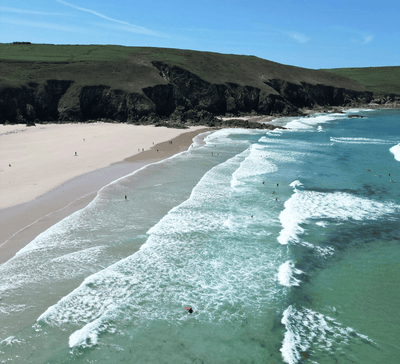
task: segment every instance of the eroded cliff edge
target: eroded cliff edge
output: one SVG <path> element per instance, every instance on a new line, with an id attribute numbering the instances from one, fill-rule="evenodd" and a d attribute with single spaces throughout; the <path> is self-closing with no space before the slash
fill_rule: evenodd
<path id="1" fill-rule="evenodd" d="M 42 121 L 63 122 L 82 122 L 102 119 L 139 124 L 182 126 L 199 124 L 217 126 L 222 123 L 214 116 L 249 114 L 284 116 L 303 115 L 302 109 L 320 109 L 326 107 L 350 106 L 355 107 L 365 106 L 375 100 L 373 93 L 365 90 L 362 85 L 344 78 L 333 78 L 325 72 L 312 70 L 298 71 L 303 69 L 280 65 L 279 73 L 274 65 L 273 72 L 258 74 L 247 79 L 243 76 L 248 70 L 240 75 L 238 83 L 232 82 L 233 77 L 220 78 L 211 83 L 184 68 L 161 61 L 150 61 L 140 65 L 133 63 L 128 66 L 139 68 L 138 75 L 152 74 L 151 79 L 146 86 L 146 76 L 140 77 L 140 87 L 127 88 L 102 84 L 102 80 L 99 76 L 98 84 L 79 82 L 75 76 L 70 79 L 54 78 L 24 83 L 8 82 L 3 74 L 0 84 L 0 123 L 37 123 Z M 398 97 L 388 95 L 387 102 L 396 101 Z M 210 64 L 204 67 L 214 67 Z"/>

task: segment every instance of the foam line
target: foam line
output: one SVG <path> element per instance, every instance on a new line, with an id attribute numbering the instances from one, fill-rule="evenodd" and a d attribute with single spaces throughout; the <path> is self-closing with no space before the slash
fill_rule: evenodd
<path id="1" fill-rule="evenodd" d="M 279 268 L 278 276 L 278 280 L 281 285 L 288 287 L 295 286 L 299 286 L 300 284 L 300 280 L 294 277 L 293 274 L 300 274 L 304 273 L 301 270 L 294 268 L 295 266 L 293 262 L 289 260 L 281 265 Z"/>
<path id="2" fill-rule="evenodd" d="M 343 137 L 330 137 L 331 142 L 350 144 L 377 144 L 375 145 L 384 144 L 392 144 L 392 142 L 383 139 L 363 138 Z"/>
<path id="3" fill-rule="evenodd" d="M 235 226 L 229 226 L 229 208 L 235 192 L 231 187 L 232 175 L 252 151 L 248 150 L 214 167 L 203 176 L 186 201 L 170 210 L 162 219 L 147 232 L 149 238 L 138 252 L 85 279 L 82 284 L 44 312 L 37 320 L 39 325 L 43 323 L 54 326 L 78 325 L 82 328 L 70 334 L 69 343 L 71 347 L 96 345 L 100 333 L 112 324 L 114 319 L 136 320 L 137 324 L 159 319 L 177 323 L 188 319 L 182 309 L 189 304 L 194 307 L 196 320 L 204 322 L 240 321 L 244 310 L 256 316 L 282 288 L 277 284 L 276 273 L 281 262 L 281 250 L 263 244 L 254 249 L 252 245 L 257 238 L 253 234 L 251 239 L 244 239 L 242 235 L 251 234 L 245 229 L 237 230 Z"/>
<path id="4" fill-rule="evenodd" d="M 300 352 L 308 352 L 312 360 L 312 355 L 314 351 L 322 351 L 333 355 L 336 347 L 340 346 L 366 342 L 375 343 L 365 335 L 358 333 L 351 327 L 345 327 L 339 322 L 328 316 L 323 315 L 310 309 L 306 308 L 297 309 L 293 306 L 289 306 L 284 312 L 281 322 L 285 326 L 286 330 L 280 351 L 284 362 L 288 364 L 297 364 L 301 359 Z"/>
<path id="5" fill-rule="evenodd" d="M 291 185 L 294 189 L 294 193 L 284 204 L 284 209 L 280 214 L 279 218 L 282 226 L 282 229 L 278 237 L 278 243 L 285 245 L 291 243 L 299 243 L 304 230 L 300 225 L 306 223 L 307 220 L 314 219 L 318 220 L 327 219 L 347 220 L 350 219 L 361 221 L 365 219 L 372 220 L 376 220 L 385 215 L 395 213 L 400 207 L 392 202 L 383 203 L 342 192 L 324 193 L 297 189 L 302 186 L 299 181 L 294 181 Z"/>
<path id="6" fill-rule="evenodd" d="M 327 123 L 334 120 L 343 119 L 345 115 L 341 114 L 335 114 L 315 114 L 310 117 L 302 117 L 291 121 L 287 123 L 286 128 L 298 131 L 310 131 L 314 129 L 320 124 Z"/>
<path id="7" fill-rule="evenodd" d="M 233 173 L 232 178 L 231 187 L 237 187 L 242 184 L 243 185 L 245 184 L 245 180 L 248 178 L 275 172 L 278 170 L 277 166 L 273 163 L 267 159 L 267 153 L 263 147 L 256 144 L 252 144 L 248 150 L 244 152 L 245 158 L 241 163 L 238 169 Z"/>
<path id="8" fill-rule="evenodd" d="M 396 145 L 389 149 L 392 154 L 393 154 L 395 159 L 398 161 L 400 161 L 400 143 Z"/>

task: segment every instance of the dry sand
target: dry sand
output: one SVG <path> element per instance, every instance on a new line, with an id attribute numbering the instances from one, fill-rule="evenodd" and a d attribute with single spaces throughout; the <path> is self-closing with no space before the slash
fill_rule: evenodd
<path id="1" fill-rule="evenodd" d="M 33 199 L 56 187 L 62 183 L 80 175 L 105 167 L 138 153 L 143 149 L 148 150 L 155 144 L 171 139 L 186 131 L 181 129 L 169 129 L 164 127 L 140 126 L 124 124 L 94 123 L 90 124 L 59 124 L 39 125 L 35 127 L 17 126 L 0 126 L 0 209 L 23 203 Z"/>
<path id="2" fill-rule="evenodd" d="M 70 214 L 84 207 L 93 199 L 100 188 L 118 178 L 128 174 L 149 163 L 168 157 L 189 147 L 195 135 L 207 130 L 203 127 L 193 127 L 189 129 L 171 129 L 162 127 L 101 123 L 90 124 L 50 124 L 27 127 L 23 125 L 14 125 L 0 126 L 0 264 L 11 258 L 14 254 L 40 233 Z"/>

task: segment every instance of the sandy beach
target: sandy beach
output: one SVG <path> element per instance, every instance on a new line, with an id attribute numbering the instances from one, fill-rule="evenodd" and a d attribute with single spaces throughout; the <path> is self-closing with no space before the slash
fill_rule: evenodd
<path id="1" fill-rule="evenodd" d="M 187 149 L 190 145 L 194 136 L 208 129 L 201 127 L 192 127 L 188 129 L 173 129 L 162 127 L 104 123 L 86 124 L 47 124 L 30 127 L 23 125 L 0 125 L 0 264 L 6 261 L 36 236 L 63 218 L 84 207 L 92 200 L 101 187 L 150 163 L 160 160 Z"/>

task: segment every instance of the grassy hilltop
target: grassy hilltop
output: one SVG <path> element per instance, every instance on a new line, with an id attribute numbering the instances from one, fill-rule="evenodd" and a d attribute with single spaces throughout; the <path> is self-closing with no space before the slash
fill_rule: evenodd
<path id="1" fill-rule="evenodd" d="M 374 92 L 400 94 L 400 66 L 395 66 L 391 67 L 379 67 L 357 68 L 350 68 L 328 69 L 324 70 L 333 74 L 347 77 L 356 81 L 364 85 L 367 90 Z"/>
<path id="2" fill-rule="evenodd" d="M 142 87 L 154 85 L 160 83 L 158 70 L 152 66 L 151 62 L 160 61 L 171 65 L 180 67 L 211 83 L 223 83 L 230 82 L 245 86 L 265 87 L 264 81 L 270 79 L 283 79 L 292 83 L 306 82 L 311 84 L 324 83 L 328 82 L 334 86 L 348 88 L 361 91 L 365 90 L 362 85 L 345 77 L 325 72 L 284 65 L 252 56 L 234 55 L 174 49 L 142 47 L 129 47 L 110 45 L 58 45 L 36 44 L 0 44 L 0 80 L 20 83 L 31 82 L 38 82 L 48 79 L 68 79 L 83 85 L 96 85 L 101 84 L 131 92 L 140 92 Z"/>
<path id="3" fill-rule="evenodd" d="M 0 44 L 0 123 L 35 122 L 50 120 L 57 122 L 83 121 L 104 119 L 143 124 L 171 123 L 184 126 L 196 124 L 219 125 L 215 115 L 237 115 L 241 113 L 250 113 L 262 115 L 303 115 L 302 109 L 318 109 L 339 106 L 355 106 L 366 105 L 373 100 L 373 95 L 362 82 L 344 76 L 334 71 L 314 70 L 285 65 L 252 56 L 225 54 L 175 49 L 103 45 Z M 394 101 L 385 99 L 385 103 Z"/>

